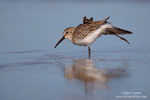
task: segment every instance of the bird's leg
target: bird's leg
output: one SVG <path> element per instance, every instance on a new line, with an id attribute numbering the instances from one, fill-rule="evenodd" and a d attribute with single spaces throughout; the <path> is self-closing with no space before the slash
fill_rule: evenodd
<path id="1" fill-rule="evenodd" d="M 124 38 L 116 34 L 113 34 L 123 40 L 129 44 L 131 43 L 127 42 L 129 41 Z"/>
<path id="2" fill-rule="evenodd" d="M 90 46 L 88 46 L 88 54 L 90 56 L 88 56 L 90 60 L 91 54 Z"/>

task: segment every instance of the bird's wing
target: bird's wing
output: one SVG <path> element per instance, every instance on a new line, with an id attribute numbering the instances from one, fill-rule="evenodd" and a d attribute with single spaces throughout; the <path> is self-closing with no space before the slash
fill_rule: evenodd
<path id="1" fill-rule="evenodd" d="M 96 28 L 93 24 L 80 24 L 80 25 L 76 27 L 74 33 L 73 32 L 73 37 L 74 37 L 79 40 L 82 40 L 83 39 L 93 31 L 97 29 Z"/>
<path id="2" fill-rule="evenodd" d="M 99 21 L 93 21 L 95 22 L 90 21 L 92 22 L 87 24 L 85 23 L 86 24 L 81 24 L 76 27 L 74 33 L 73 32 L 73 37 L 79 40 L 83 39 L 88 35 L 94 33 L 92 32 L 99 28 L 103 25 L 107 23 L 107 20 L 110 18 L 108 17 L 103 20 Z"/>
<path id="3" fill-rule="evenodd" d="M 89 19 L 85 17 L 87 16 L 83 17 L 83 24 L 89 24 L 93 23 L 93 17 L 92 17 Z"/>
<path id="4" fill-rule="evenodd" d="M 119 28 L 115 27 L 111 26 L 113 27 L 107 28 L 106 27 L 105 31 L 104 35 L 114 35 L 118 37 L 123 40 L 129 44 L 128 40 L 123 37 L 122 37 L 118 35 L 131 34 L 133 33 L 131 32 L 130 31 Z"/>

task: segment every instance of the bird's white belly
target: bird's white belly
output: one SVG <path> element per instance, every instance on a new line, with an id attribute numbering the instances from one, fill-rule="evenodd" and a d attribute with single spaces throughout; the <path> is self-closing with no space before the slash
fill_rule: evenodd
<path id="1" fill-rule="evenodd" d="M 97 38 L 101 36 L 107 27 L 111 27 L 111 25 L 107 24 L 104 25 L 100 27 L 100 28 L 96 30 L 92 33 L 89 33 L 89 35 L 87 35 L 84 39 L 80 40 L 76 40 L 75 39 L 74 44 L 82 46 L 90 46 Z"/>

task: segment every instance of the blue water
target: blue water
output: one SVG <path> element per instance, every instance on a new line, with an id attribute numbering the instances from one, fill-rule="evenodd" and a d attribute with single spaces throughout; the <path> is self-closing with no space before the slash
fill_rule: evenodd
<path id="1" fill-rule="evenodd" d="M 137 92 L 133 100 L 137 99 L 146 100 L 150 99 L 150 80 L 149 76 L 150 70 L 149 65 L 150 67 L 150 32 L 149 28 L 150 24 L 150 12 L 149 14 L 150 6 L 149 2 L 71 2 L 63 2 L 41 1 L 0 1 L 0 74 L 0 100 L 101 100 L 110 100 L 123 99 L 128 100 L 132 97 L 124 97 L 127 96 L 132 96 Z M 123 35 L 130 43 L 129 45 L 115 36 L 103 36 L 96 41 L 91 47 L 92 53 L 91 60 L 88 60 L 88 52 L 87 47 L 74 46 L 69 40 L 63 41 L 55 50 L 54 46 L 61 37 L 64 29 L 71 26 L 76 26 L 82 22 L 82 17 L 86 15 L 88 17 L 94 17 L 94 20 L 100 20 L 108 16 L 110 16 L 109 20 L 112 24 L 114 26 L 129 30 L 134 33 L 131 35 Z M 126 96 L 125 92 L 130 94 Z M 116 96 L 123 96 L 119 98 Z"/>

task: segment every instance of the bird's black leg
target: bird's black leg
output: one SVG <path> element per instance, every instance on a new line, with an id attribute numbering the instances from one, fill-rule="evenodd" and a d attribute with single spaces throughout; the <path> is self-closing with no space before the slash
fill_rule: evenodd
<path id="1" fill-rule="evenodd" d="M 116 36 L 123 40 L 129 44 L 131 44 L 127 41 L 129 40 L 126 40 L 126 39 L 122 37 L 117 34 L 114 35 Z"/>
<path id="2" fill-rule="evenodd" d="M 89 60 L 91 56 L 91 51 L 89 45 L 88 48 L 88 50 Z"/>

